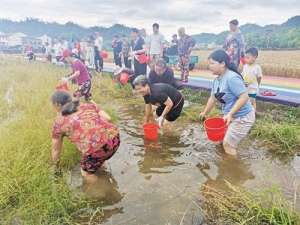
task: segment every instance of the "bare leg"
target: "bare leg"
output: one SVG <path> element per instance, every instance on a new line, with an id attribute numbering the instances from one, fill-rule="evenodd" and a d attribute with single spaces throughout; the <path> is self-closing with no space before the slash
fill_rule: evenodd
<path id="1" fill-rule="evenodd" d="M 256 99 L 252 98 L 250 100 L 255 112 L 256 112 Z"/>
<path id="2" fill-rule="evenodd" d="M 94 174 L 89 173 L 81 169 L 81 173 L 84 178 L 87 182 L 88 183 L 95 183 L 97 181 L 98 177 Z"/>
<path id="3" fill-rule="evenodd" d="M 224 142 L 223 145 L 223 147 L 225 151 L 225 153 L 230 155 L 235 156 L 237 155 L 237 152 L 235 148 L 228 144 L 229 143 Z"/>
<path id="4" fill-rule="evenodd" d="M 89 173 L 81 169 L 81 173 L 84 178 L 85 178 L 87 182 L 92 183 L 96 182 L 98 178 L 98 176 L 96 175 L 98 171 L 102 170 L 106 170 L 108 168 L 105 165 L 105 161 L 98 170 L 94 173 Z"/>

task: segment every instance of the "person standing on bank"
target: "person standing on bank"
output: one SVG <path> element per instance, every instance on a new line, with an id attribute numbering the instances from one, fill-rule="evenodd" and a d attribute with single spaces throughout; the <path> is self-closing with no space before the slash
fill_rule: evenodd
<path id="1" fill-rule="evenodd" d="M 244 38 L 238 27 L 239 23 L 238 20 L 235 19 L 229 22 L 230 32 L 225 40 L 223 47 L 225 51 L 226 51 L 230 58 L 230 63 L 232 63 L 237 67 L 235 68 L 239 68 L 241 58 L 244 57 L 245 47 Z"/>
<path id="2" fill-rule="evenodd" d="M 122 67 L 121 53 L 122 51 L 122 42 L 119 37 L 119 35 L 115 35 L 112 42 L 112 45 L 114 57 L 114 61 L 116 66 Z"/>
<path id="3" fill-rule="evenodd" d="M 150 123 L 152 116 L 152 105 L 157 106 L 156 112 L 158 124 L 161 127 L 163 127 L 165 121 L 172 122 L 176 120 L 180 117 L 183 107 L 184 103 L 184 99 L 181 93 L 173 87 L 168 84 L 158 83 L 154 84 L 150 84 L 146 76 L 145 75 L 140 75 L 132 82 L 136 92 L 144 97 L 144 101 L 146 105 L 145 110 L 145 123 Z"/>
<path id="4" fill-rule="evenodd" d="M 177 34 L 173 34 L 175 35 L 172 35 L 171 45 L 168 50 L 168 55 L 173 56 L 178 55 L 178 41 Z"/>
<path id="5" fill-rule="evenodd" d="M 123 35 L 122 38 L 122 48 L 121 57 L 123 61 L 125 67 L 129 69 L 131 69 L 131 60 L 129 55 L 130 51 L 130 44 L 127 37 L 125 36 L 127 35 Z"/>
<path id="6" fill-rule="evenodd" d="M 181 81 L 186 82 L 188 82 L 189 72 L 189 67 L 190 57 L 192 50 L 195 45 L 195 40 L 190 36 L 185 33 L 185 29 L 182 27 L 178 29 L 178 34 L 180 38 L 178 42 L 178 49 L 179 61 L 179 65 L 181 72 Z"/>
<path id="7" fill-rule="evenodd" d="M 134 59 L 134 67 L 135 77 L 139 76 L 140 75 L 145 75 L 147 72 L 147 63 L 140 63 L 138 59 L 138 56 L 146 53 L 146 51 L 144 47 L 145 43 L 144 39 L 139 35 L 139 31 L 137 29 L 133 28 L 131 32 L 131 40 L 132 38 L 131 46 L 132 50 L 131 54 Z"/>
<path id="8" fill-rule="evenodd" d="M 209 57 L 209 68 L 217 77 L 213 82 L 213 84 L 210 97 L 203 112 L 200 113 L 200 118 L 203 119 L 210 113 L 218 101 L 222 106 L 223 117 L 228 127 L 228 128 L 223 141 L 223 146 L 226 153 L 232 155 L 236 155 L 238 145 L 242 139 L 246 137 L 255 121 L 255 112 L 249 100 L 248 91 L 245 85 L 241 74 L 237 70 L 234 64 L 230 63 L 229 55 L 223 50 L 215 50 Z"/>
<path id="9" fill-rule="evenodd" d="M 159 25 L 158 23 L 154 23 L 152 26 L 153 30 L 153 34 L 149 36 L 148 44 L 147 49 L 148 50 L 148 54 L 150 57 L 150 63 L 153 63 L 153 66 L 157 60 L 163 57 L 164 41 L 164 37 L 159 31 Z"/>
<path id="10" fill-rule="evenodd" d="M 97 72 L 102 72 L 103 68 L 103 58 L 101 57 L 101 53 L 103 46 L 103 39 L 99 32 L 97 32 L 95 33 L 94 48 L 95 53 L 94 58 L 95 64 L 95 68 Z"/>

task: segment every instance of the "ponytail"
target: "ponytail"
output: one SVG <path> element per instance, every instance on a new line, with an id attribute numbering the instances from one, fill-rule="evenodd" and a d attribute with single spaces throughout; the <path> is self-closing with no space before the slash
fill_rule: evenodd
<path id="1" fill-rule="evenodd" d="M 236 73 L 241 76 L 242 80 L 243 78 L 242 74 L 238 71 L 238 69 L 234 63 L 229 63 L 229 65 L 227 67 L 228 69 Z"/>
<path id="2" fill-rule="evenodd" d="M 236 66 L 236 65 L 230 62 L 230 59 L 228 55 L 223 49 L 218 49 L 220 50 L 216 50 L 212 53 L 210 55 L 208 58 L 218 62 L 220 63 L 224 63 L 227 69 L 228 69 L 236 73 L 241 76 L 242 80 L 243 78 L 243 77 Z"/>
<path id="3" fill-rule="evenodd" d="M 69 115 L 77 111 L 79 104 L 79 100 L 72 100 L 72 98 L 70 94 L 68 92 L 64 91 L 57 91 L 52 95 L 51 99 L 53 104 L 60 105 L 61 107 L 61 112 L 63 116 Z"/>

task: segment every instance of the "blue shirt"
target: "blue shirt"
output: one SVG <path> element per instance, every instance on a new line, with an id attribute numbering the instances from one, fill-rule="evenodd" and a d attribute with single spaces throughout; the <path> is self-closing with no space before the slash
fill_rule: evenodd
<path id="1" fill-rule="evenodd" d="M 227 70 L 223 75 L 217 78 L 213 81 L 213 84 L 211 94 L 215 96 L 216 92 L 217 94 L 219 88 L 219 96 L 222 96 L 221 101 L 223 100 L 222 107 L 223 114 L 226 115 L 228 114 L 238 99 L 240 95 L 246 92 L 247 92 L 244 82 L 241 76 L 238 74 L 230 70 Z M 251 104 L 249 100 L 245 105 L 242 106 L 238 112 L 233 115 L 233 117 L 237 118 L 238 117 L 242 117 L 246 115 L 253 110 L 253 109 Z"/>

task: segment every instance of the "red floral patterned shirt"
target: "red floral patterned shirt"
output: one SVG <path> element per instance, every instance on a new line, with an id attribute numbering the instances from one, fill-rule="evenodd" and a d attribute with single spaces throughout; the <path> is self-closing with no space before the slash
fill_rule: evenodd
<path id="1" fill-rule="evenodd" d="M 79 105 L 78 111 L 70 115 L 64 116 L 58 116 L 55 121 L 53 126 L 52 133 L 52 139 L 58 139 L 67 136 L 73 144 L 75 144 L 79 150 L 83 153 L 87 151 L 96 151 L 101 150 L 102 145 L 108 144 L 120 133 L 117 127 L 111 123 L 108 122 L 99 115 L 100 109 L 94 104 L 88 103 L 84 103 Z"/>

